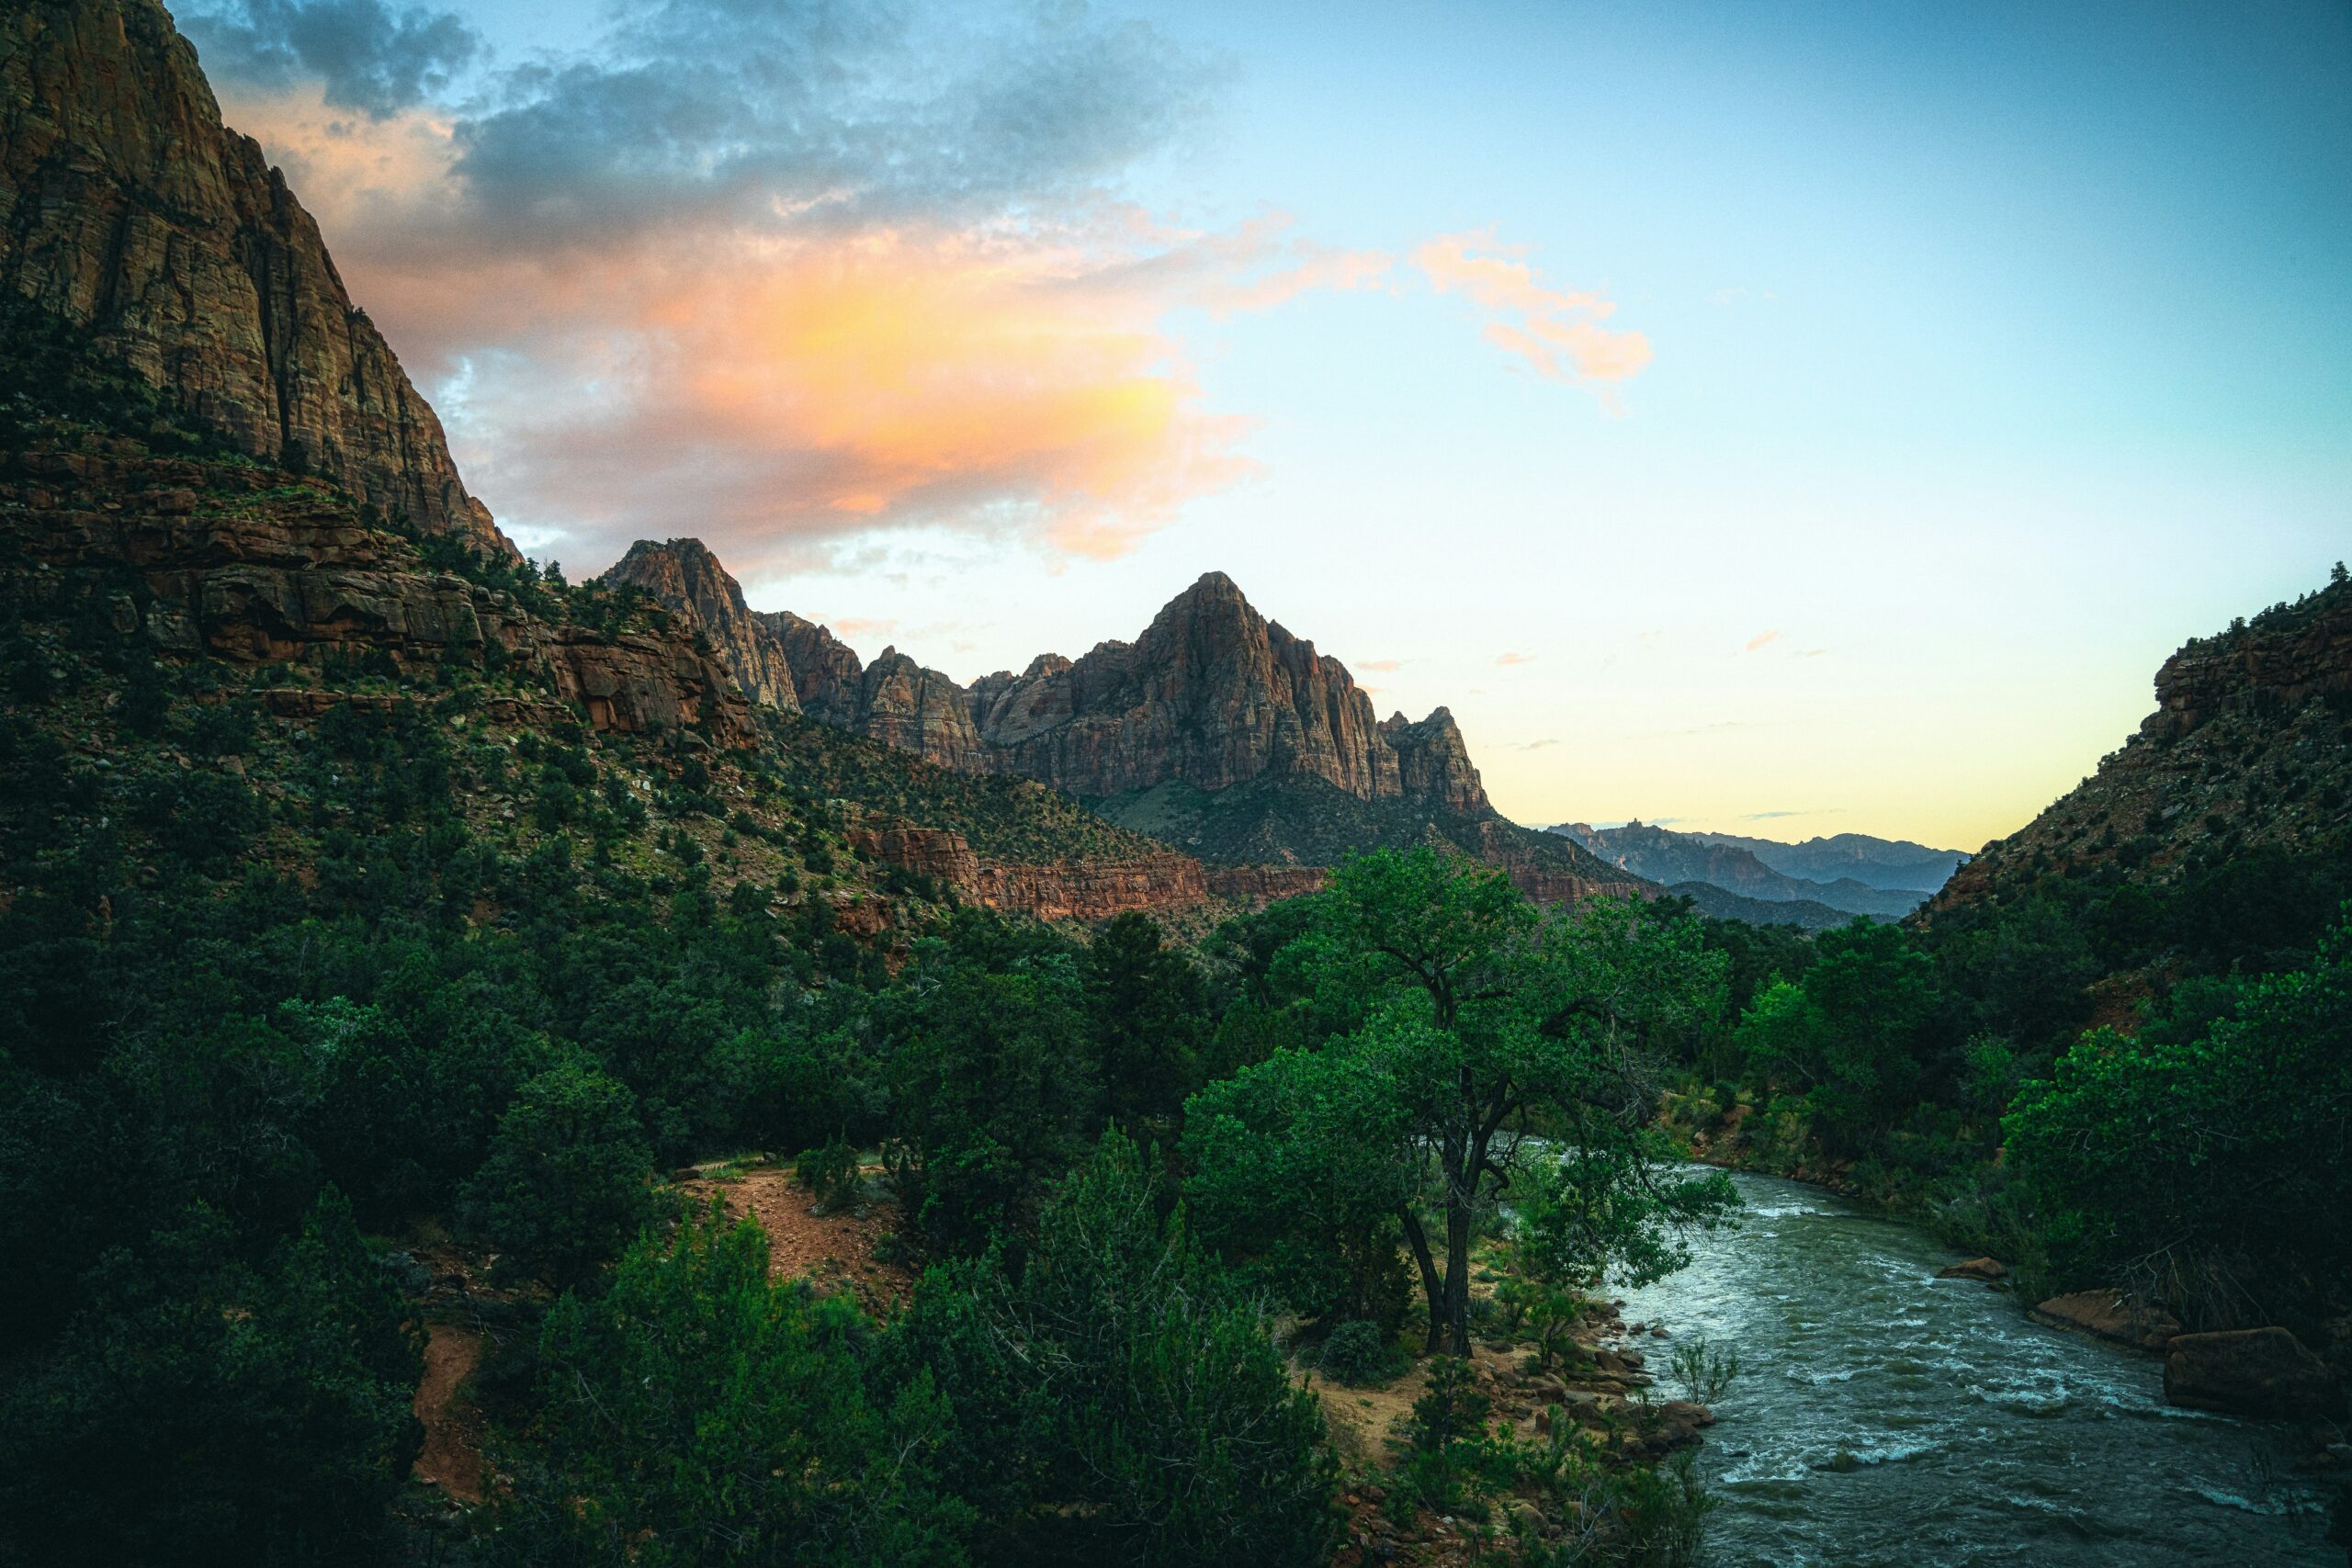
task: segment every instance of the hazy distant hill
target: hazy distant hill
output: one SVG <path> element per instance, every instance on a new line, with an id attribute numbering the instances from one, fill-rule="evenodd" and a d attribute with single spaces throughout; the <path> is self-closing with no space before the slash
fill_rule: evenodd
<path id="1" fill-rule="evenodd" d="M 1704 842 L 1749 850 L 1765 866 L 1789 876 L 1816 882 L 1849 879 L 1872 888 L 1906 890 L 1927 895 L 1938 891 L 1970 857 L 1963 852 L 1934 849 L 1908 840 L 1888 840 L 1869 835 L 1850 833 L 1792 843 L 1723 833 L 1694 833 L 1684 836 Z"/>
<path id="2" fill-rule="evenodd" d="M 1845 918 L 1859 914 L 1884 919 L 1898 919 L 1917 907 L 1934 888 L 1889 887 L 1848 874 L 1816 881 L 1778 869 L 1753 846 L 1764 840 L 1731 840 L 1729 836 L 1685 834 L 1635 821 L 1617 828 L 1597 829 L 1584 824 L 1560 824 L 1550 831 L 1577 842 L 1611 864 L 1679 889 L 1682 885 L 1703 885 L 1758 904 L 1815 903 Z M 1803 850 L 1808 846 L 1770 845 L 1776 851 Z"/>
<path id="3" fill-rule="evenodd" d="M 1849 925 L 1857 915 L 1812 899 L 1768 900 L 1744 897 L 1702 881 L 1690 881 L 1669 886 L 1668 895 L 1689 899 L 1697 912 L 1719 919 L 1736 919 L 1757 925 L 1792 925 L 1814 931 Z"/>

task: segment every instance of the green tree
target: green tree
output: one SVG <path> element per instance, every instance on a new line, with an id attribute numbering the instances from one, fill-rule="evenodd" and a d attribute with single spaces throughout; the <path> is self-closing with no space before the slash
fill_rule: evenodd
<path id="1" fill-rule="evenodd" d="M 85 1280 L 85 1303 L 50 1354 L 17 1365 L 0 1401 L 0 1561 L 140 1563 L 334 1563 L 374 1561 L 386 1552 L 385 1510 L 416 1453 L 419 1430 L 409 1408 L 422 1368 L 418 1344 L 384 1272 L 361 1242 L 347 1204 L 331 1188 L 314 1202 L 301 1226 L 257 1267 L 240 1261 L 229 1219 L 203 1204 L 182 1212 L 138 1246 L 109 1249 Z"/>
<path id="2" fill-rule="evenodd" d="M 2133 1284 L 2177 1303 L 2195 1319 L 2220 1326 L 2290 1312 L 2345 1286 L 2352 1267 L 2352 919 L 2345 920 L 2306 968 L 2236 982 L 2224 1012 L 2211 986 L 2184 994 L 2173 1016 L 2154 1021 L 2134 1039 L 2107 1027 L 2087 1032 L 2057 1063 L 2051 1077 L 2024 1085 L 2004 1122 L 2010 1164 L 2064 1283 Z"/>
<path id="3" fill-rule="evenodd" d="M 1636 1134 L 1655 1100 L 1654 1064 L 1660 1041 L 1681 1036 L 1720 1007 L 1724 959 L 1702 949 L 1694 919 L 1655 920 L 1633 904 L 1602 898 L 1570 911 L 1538 912 L 1498 872 L 1425 848 L 1351 858 L 1333 874 L 1302 957 L 1328 1014 L 1361 1021 L 1317 1050 L 1283 1054 L 1241 1075 L 1290 1075 L 1285 1100 L 1300 1112 L 1284 1135 L 1310 1138 L 1317 1152 L 1388 1166 L 1378 1190 L 1423 1193 L 1442 1230 L 1433 1239 L 1419 1197 L 1396 1209 L 1429 1305 L 1430 1353 L 1468 1349 L 1469 1253 L 1478 1213 L 1519 1170 L 1523 1134 L 1535 1120 L 1588 1156 L 1580 1168 L 1593 1181 L 1655 1186 L 1650 1146 Z M 1248 1184 L 1210 1160 L 1239 1152 L 1237 1139 L 1203 1140 L 1200 1181 L 1228 1213 Z M 1720 1193 L 1667 1194 L 1651 1221 L 1667 1225 L 1711 1224 L 1720 1210 Z M 1372 1111 L 1353 1134 L 1311 1109 L 1317 1098 L 1350 1099 Z M 1261 1185 L 1257 1203 L 1283 1205 L 1292 1193 Z M 1213 1114 L 1232 1108 L 1229 1098 L 1199 1108 Z M 1280 1174 L 1277 1161 L 1256 1162 L 1267 1175 Z"/>
<path id="4" fill-rule="evenodd" d="M 1172 1122 L 1197 1082 L 1199 1049 L 1209 1018 L 1204 982 L 1198 968 L 1182 950 L 1168 946 L 1159 924 L 1144 914 L 1129 913 L 1115 918 L 1096 937 L 1089 949 L 1086 992 L 1106 1113 L 1140 1140 Z"/>
<path id="5" fill-rule="evenodd" d="M 1149 1167 L 1134 1143 L 1114 1128 L 1040 1213 L 1035 1247 L 1016 1278 L 999 1253 L 927 1274 L 903 1328 L 903 1353 L 952 1399 L 958 1421 L 956 1487 L 995 1524 L 987 1554 L 1001 1562 L 1290 1564 L 1317 1561 L 1330 1540 L 1333 1470 L 1315 1395 L 1292 1382 L 1265 1314 L 1186 1234 L 1181 1210 L 1166 1221 Z"/>
<path id="6" fill-rule="evenodd" d="M 1762 991 L 1741 1022 L 1737 1043 L 1751 1069 L 1770 1082 L 1804 1089 L 1812 1107 L 1815 1130 L 1832 1149 L 1852 1153 L 1866 1147 L 1901 1110 L 1917 1101 L 1927 1073 L 1926 1041 L 1940 1004 L 1933 963 L 1899 927 L 1860 920 L 1817 938 L 1818 953 L 1801 984 L 1777 982 Z"/>
<path id="7" fill-rule="evenodd" d="M 1000 1235 L 1025 1229 L 1050 1182 L 1080 1150 L 1096 1122 L 1099 1090 L 1090 1057 L 1082 981 L 1066 952 L 1020 952 L 1004 969 L 989 966 L 1002 940 L 975 925 L 967 936 L 920 943 L 885 1071 L 896 1130 L 909 1162 L 901 1172 L 908 1205 L 934 1244 L 975 1253 Z"/>
<path id="8" fill-rule="evenodd" d="M 540 1339 L 545 1404 L 533 1444 L 508 1449 L 517 1483 L 501 1503 L 498 1555 L 513 1563 L 680 1568 L 691 1564 L 803 1565 L 949 1564 L 959 1562 L 969 1511 L 939 1490 L 933 1476 L 946 1434 L 946 1408 L 922 1373 L 887 1396 L 870 1385 L 876 1336 L 850 1299 L 815 1297 L 804 1282 L 770 1283 L 766 1240 L 750 1222 L 727 1223 L 717 1206 L 667 1241 L 643 1236 L 618 1263 L 608 1292 L 592 1302 L 569 1293 L 549 1312 Z"/>
<path id="9" fill-rule="evenodd" d="M 552 1284 L 575 1282 L 616 1252 L 650 1214 L 650 1156 L 637 1119 L 633 1098 L 626 1087 L 575 1061 L 568 1061 L 527 1081 L 501 1120 L 484 1165 L 463 1187 L 458 1215 L 463 1227 Z"/>

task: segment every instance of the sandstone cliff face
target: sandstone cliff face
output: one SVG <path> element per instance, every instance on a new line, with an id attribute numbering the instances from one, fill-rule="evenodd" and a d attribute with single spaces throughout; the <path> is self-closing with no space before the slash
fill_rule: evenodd
<path id="1" fill-rule="evenodd" d="M 2025 891 L 2044 875 L 2072 875 L 2112 862 L 2132 880 L 2164 880 L 2201 850 L 2318 849 L 2352 840 L 2352 582 L 2339 581 L 2291 605 L 2281 605 L 2220 636 L 2192 641 L 2168 659 L 2155 678 L 2156 710 L 2095 773 L 2013 836 L 1992 843 L 1958 871 L 1921 914 L 1931 922 L 1936 913 Z"/>
<path id="2" fill-rule="evenodd" d="M 354 309 L 312 220 L 251 140 L 226 130 L 191 48 L 155 0 L 18 0 L 0 11 L 0 287 L 90 331 L 96 343 L 177 408 L 266 461 L 300 459 L 384 512 L 429 532 L 459 532 L 480 547 L 512 558 L 514 549 L 461 483 L 437 420 L 363 311 Z"/>
<path id="3" fill-rule="evenodd" d="M 684 537 L 660 544 L 639 540 L 605 577 L 610 584 L 637 586 L 691 629 L 699 631 L 752 703 L 792 713 L 800 709 L 782 641 L 748 609 L 739 584 L 700 541 Z"/>
<path id="4" fill-rule="evenodd" d="M 1212 892 L 1199 861 L 1172 852 L 1107 861 L 1059 862 L 1047 864 L 993 863 L 978 856 L 959 831 L 885 822 L 857 829 L 847 836 L 854 850 L 950 885 L 966 899 L 988 908 L 1045 919 L 1097 921 L 1131 912 L 1163 914 L 1178 912 L 1204 903 Z"/>
<path id="5" fill-rule="evenodd" d="M 799 708 L 809 717 L 862 734 L 862 664 L 855 653 L 833 637 L 830 629 L 786 612 L 757 612 L 754 621 L 777 640 L 793 680 Z"/>
<path id="6" fill-rule="evenodd" d="M 806 713 L 967 773 L 1006 773 L 1038 780 L 1083 797 L 1103 797 L 1178 782 L 1209 793 L 1261 779 L 1316 779 L 1363 800 L 1409 799 L 1453 813 L 1476 815 L 1491 810 L 1454 721 L 1444 708 L 1414 724 L 1398 715 L 1383 725 L 1343 666 L 1257 614 L 1228 578 L 1211 572 L 1166 606 L 1135 643 L 1106 642 L 1077 660 L 1043 655 L 1021 673 L 988 675 L 967 689 L 891 649 L 867 669 L 824 628 L 786 615 L 761 617 L 781 638 Z"/>
<path id="7" fill-rule="evenodd" d="M 650 732 L 703 724 L 722 746 L 750 745 L 753 733 L 748 707 L 729 673 L 680 634 L 626 631 L 608 636 L 534 618 L 511 594 L 424 569 L 411 543 L 354 518 L 349 505 L 322 490 L 284 486 L 282 474 L 151 456 L 127 440 L 99 451 L 28 450 L 0 489 L 0 539 L 9 558 L 54 574 L 62 593 L 69 575 L 85 583 L 126 570 L 141 592 L 112 590 L 111 612 L 122 632 L 142 631 L 160 650 L 247 664 L 312 664 L 333 652 L 384 652 L 399 662 L 434 663 L 453 653 L 478 656 L 493 642 L 505 662 L 543 674 L 556 699 L 578 703 L 597 729 Z"/>

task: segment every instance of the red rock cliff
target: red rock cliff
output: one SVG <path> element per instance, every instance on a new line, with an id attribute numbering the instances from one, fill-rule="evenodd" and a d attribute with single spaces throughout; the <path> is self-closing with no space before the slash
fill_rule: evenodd
<path id="1" fill-rule="evenodd" d="M 275 462 L 296 457 L 386 513 L 428 532 L 457 531 L 488 550 L 513 555 L 484 507 L 465 491 L 436 418 L 364 312 L 354 307 L 311 220 L 252 140 L 227 130 L 191 47 L 154 0 L 14 0 L 0 8 L 0 287 L 86 329 L 104 350 L 176 406 L 257 457 Z"/>

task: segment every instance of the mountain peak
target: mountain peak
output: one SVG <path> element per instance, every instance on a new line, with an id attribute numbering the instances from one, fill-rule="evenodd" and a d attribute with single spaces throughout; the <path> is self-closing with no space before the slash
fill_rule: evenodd
<path id="1" fill-rule="evenodd" d="M 636 587 L 704 636 L 752 702 L 787 712 L 799 711 L 794 677 L 784 644 L 775 632 L 751 613 L 739 584 L 700 540 L 683 536 L 660 542 L 639 539 L 605 576 L 607 582 Z"/>
<path id="2" fill-rule="evenodd" d="M 191 47 L 155 0 L 21 0 L 0 12 L 0 292 L 63 320 L 172 407 L 263 462 L 303 467 L 332 478 L 361 501 L 426 533 L 456 533 L 499 556 L 520 558 L 461 481 L 438 420 L 367 315 L 353 305 L 312 220 L 251 139 L 226 129 Z"/>

